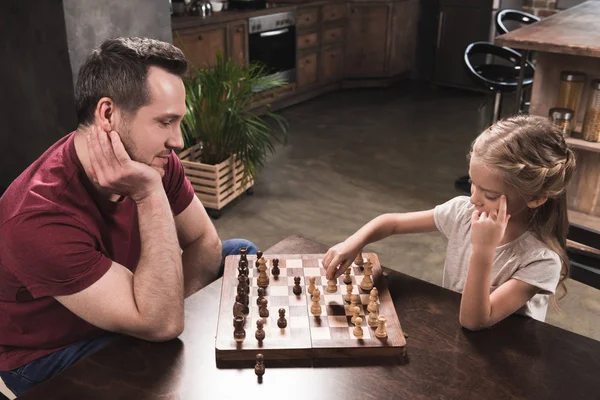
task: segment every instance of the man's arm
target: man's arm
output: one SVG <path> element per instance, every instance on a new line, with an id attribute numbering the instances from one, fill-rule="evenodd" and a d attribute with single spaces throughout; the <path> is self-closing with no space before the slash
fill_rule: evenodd
<path id="1" fill-rule="evenodd" d="M 216 230 L 199 199 L 195 195 L 189 206 L 181 213 L 174 218 L 180 245 L 183 250 L 182 256 L 184 279 L 184 296 L 188 297 L 213 281 L 218 278 L 222 257 L 221 242 L 217 234 Z"/>
<path id="2" fill-rule="evenodd" d="M 180 253 L 175 227 L 168 200 L 164 191 L 158 191 L 138 203 L 138 212 L 141 246 L 141 253 L 135 274 L 114 261 L 107 273 L 91 286 L 75 294 L 64 296 L 56 296 L 57 300 L 74 313 L 91 324 L 106 330 L 129 335 L 152 341 L 170 340 L 180 335 L 183 330 L 184 321 L 183 302 L 183 277 Z"/>
<path id="3" fill-rule="evenodd" d="M 57 300 L 74 313 L 91 324 L 107 330 L 127 334 L 149 340 L 168 340 L 178 336 L 183 330 L 184 322 L 183 299 L 183 277 L 181 257 L 174 221 L 168 199 L 161 182 L 160 175 L 150 166 L 131 160 L 124 147 L 118 134 L 114 131 L 109 134 L 93 124 L 86 135 L 90 162 L 90 173 L 94 182 L 109 192 L 129 196 L 137 205 L 141 247 L 140 258 L 134 275 L 124 267 L 114 262 L 104 276 L 87 288 L 77 293 L 64 296 L 56 296 Z"/>

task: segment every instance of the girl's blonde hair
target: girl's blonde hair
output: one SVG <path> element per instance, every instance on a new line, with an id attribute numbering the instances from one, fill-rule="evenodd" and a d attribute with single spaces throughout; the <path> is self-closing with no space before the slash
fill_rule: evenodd
<path id="1" fill-rule="evenodd" d="M 517 115 L 500 120 L 480 134 L 473 144 L 471 152 L 486 164 L 492 166 L 503 174 L 506 182 L 515 187 L 525 200 L 547 197 L 547 201 L 542 205 L 534 209 L 530 209 L 530 228 L 546 245 L 560 256 L 562 263 L 559 285 L 566 296 L 566 288 L 564 284 L 570 273 L 570 265 L 566 250 L 566 244 L 568 227 L 567 200 L 566 191 L 574 171 L 576 163 L 574 153 L 569 149 L 561 132 L 547 118 L 527 115 Z"/>

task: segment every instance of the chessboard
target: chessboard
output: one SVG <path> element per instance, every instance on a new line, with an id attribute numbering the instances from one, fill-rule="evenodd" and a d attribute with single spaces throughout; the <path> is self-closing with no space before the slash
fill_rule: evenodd
<path id="1" fill-rule="evenodd" d="M 264 254 L 270 284 L 264 289 L 269 317 L 260 317 L 258 303 L 258 271 L 256 266 L 257 256 L 247 255 L 248 267 L 249 299 L 244 322 L 245 338 L 241 342 L 234 340 L 234 318 L 238 281 L 240 255 L 228 256 L 225 261 L 216 338 L 216 358 L 218 367 L 230 366 L 232 361 L 255 360 L 256 353 L 263 353 L 265 360 L 308 360 L 332 358 L 397 357 L 403 355 L 406 341 L 376 253 L 362 253 L 363 264 L 369 261 L 372 265 L 372 279 L 378 293 L 378 315 L 385 316 L 387 337 L 381 338 L 375 335 L 376 328 L 368 325 L 370 292 L 359 288 L 364 275 L 364 268 L 360 266 L 360 254 L 350 268 L 350 276 L 354 300 L 358 307 L 359 315 L 362 319 L 362 338 L 357 338 L 354 334 L 355 325 L 351 321 L 353 314 L 343 296 L 348 293 L 343 274 L 337 280 L 337 289 L 334 293 L 327 290 L 328 283 L 322 263 L 323 254 Z M 310 277 L 315 277 L 315 286 L 320 292 L 321 311 L 318 316 L 311 312 L 312 296 L 307 293 Z M 260 341 L 255 338 L 258 320 L 262 320 L 265 337 Z M 285 310 L 286 328 L 278 328 L 279 309 Z M 293 293 L 294 277 L 300 277 L 301 294 L 297 295 Z M 273 277 L 272 272 L 274 258 L 278 260 L 279 275 Z"/>

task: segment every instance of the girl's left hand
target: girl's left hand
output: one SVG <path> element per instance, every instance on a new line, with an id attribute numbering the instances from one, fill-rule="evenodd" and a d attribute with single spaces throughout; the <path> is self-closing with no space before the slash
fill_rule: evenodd
<path id="1" fill-rule="evenodd" d="M 510 215 L 507 215 L 507 205 L 506 198 L 503 194 L 500 198 L 500 205 L 498 211 L 492 210 L 488 216 L 486 212 L 474 211 L 472 215 L 471 235 L 472 239 L 472 245 L 474 250 L 493 250 L 499 245 L 504 235 Z"/>

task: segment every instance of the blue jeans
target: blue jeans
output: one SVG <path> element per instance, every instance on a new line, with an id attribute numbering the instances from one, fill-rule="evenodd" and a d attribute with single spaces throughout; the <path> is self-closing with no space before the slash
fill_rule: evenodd
<path id="1" fill-rule="evenodd" d="M 76 362 L 84 358 L 105 346 L 120 336 L 119 334 L 109 333 L 93 339 L 78 342 L 68 347 L 50 354 L 11 371 L 0 371 L 0 376 L 6 385 L 16 396 L 20 396 L 38 384 L 50 378 Z M 256 246 L 250 241 L 243 239 L 231 239 L 222 242 L 222 256 L 224 261 L 226 256 L 239 254 L 240 248 L 246 247 L 249 254 L 255 254 L 258 250 Z M 223 271 L 223 266 L 221 266 L 221 276 Z"/>

